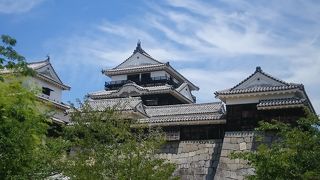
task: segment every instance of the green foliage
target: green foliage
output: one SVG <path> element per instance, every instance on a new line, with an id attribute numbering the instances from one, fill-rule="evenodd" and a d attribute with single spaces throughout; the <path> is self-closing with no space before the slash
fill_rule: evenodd
<path id="1" fill-rule="evenodd" d="M 25 80 L 21 75 L 34 75 L 35 72 L 28 67 L 24 57 L 17 52 L 13 48 L 16 44 L 16 40 L 6 35 L 2 35 L 0 47 L 0 160 L 0 179 L 43 179 L 52 173 L 56 168 L 56 158 L 61 156 L 64 145 L 64 141 L 47 137 L 47 130 L 50 123 L 50 119 L 40 107 L 45 104 L 40 104 L 35 95 L 38 92 L 31 88 L 26 90 L 22 85 Z"/>
<path id="2" fill-rule="evenodd" d="M 0 159 L 1 157 L 0 166 L 0 175 L 1 179 L 33 179 L 42 178 L 48 176 L 54 167 L 49 164 L 53 164 L 53 157 L 58 154 L 52 150 L 56 145 L 53 140 L 51 143 L 50 138 L 46 138 L 46 134 L 48 126 L 48 118 L 38 110 L 39 104 L 33 92 L 22 87 L 21 82 L 15 78 L 6 78 L 6 82 L 0 81 Z"/>
<path id="3" fill-rule="evenodd" d="M 74 179 L 170 179 L 175 168 L 173 164 L 168 163 L 161 159 L 156 158 L 156 152 L 164 142 L 163 135 L 159 130 L 153 130 L 151 128 L 147 134 L 143 128 L 131 129 L 132 121 L 130 120 L 121 118 L 120 114 L 110 109 L 99 112 L 95 111 L 86 104 L 82 104 L 81 111 L 74 109 L 71 117 L 73 125 L 67 127 L 65 133 L 66 138 L 70 143 L 71 150 L 64 163 L 62 170 L 63 174 Z"/>
<path id="4" fill-rule="evenodd" d="M 27 64 L 24 57 L 21 55 L 15 50 L 14 51 L 14 47 L 16 44 L 16 40 L 13 38 L 7 35 L 1 35 L 0 54 L 0 70 L 6 69 L 15 72 L 19 72 L 20 74 L 27 75 L 34 75 L 34 73 L 31 69 L 27 67 Z M 4 80 L 1 78 L 0 76 L 1 80 Z"/>
<path id="5" fill-rule="evenodd" d="M 271 179 L 269 180 L 278 179 L 320 179 L 320 134 L 319 127 L 320 123 L 319 118 L 309 113 L 306 118 L 301 118 L 294 126 L 276 121 L 272 121 L 271 123 L 265 122 L 260 122 L 259 128 L 256 130 L 260 132 L 271 133 L 277 137 L 277 140 L 273 141 L 271 145 L 267 145 L 262 141 L 255 152 L 246 152 L 236 153 L 231 156 L 234 158 L 241 158 L 247 160 L 251 166 L 255 168 L 255 175 L 249 176 L 248 179 Z"/>

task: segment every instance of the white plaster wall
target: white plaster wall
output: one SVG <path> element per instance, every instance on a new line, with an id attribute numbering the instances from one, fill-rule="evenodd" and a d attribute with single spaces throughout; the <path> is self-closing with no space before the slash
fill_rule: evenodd
<path id="1" fill-rule="evenodd" d="M 295 96 L 294 92 L 286 94 L 281 94 L 267 95 L 263 96 L 259 95 L 260 96 L 244 97 L 239 97 L 226 99 L 226 103 L 227 105 L 238 104 L 242 104 L 257 103 L 261 100 L 274 99 L 286 98 L 290 98 Z"/>
<path id="2" fill-rule="evenodd" d="M 188 84 L 187 86 L 183 88 L 180 92 L 181 94 L 192 101 L 193 101 L 193 99 L 191 95 L 190 88 L 189 90 Z"/>
<path id="3" fill-rule="evenodd" d="M 236 88 L 234 89 L 243 89 L 251 86 L 260 85 L 266 85 L 266 84 L 274 86 L 278 86 L 283 85 L 283 84 L 268 77 L 260 73 L 257 73 L 245 82 Z"/>
<path id="4" fill-rule="evenodd" d="M 157 64 L 159 63 L 139 53 L 137 53 L 135 54 L 131 57 L 123 64 L 118 67 L 118 68 L 122 68 L 138 66 L 142 65 L 153 64 Z"/>
<path id="5" fill-rule="evenodd" d="M 116 81 L 127 80 L 127 75 L 115 75 L 117 76 L 112 76 L 110 77 L 112 81 Z"/>
<path id="6" fill-rule="evenodd" d="M 41 92 L 42 88 L 43 87 L 47 87 L 53 90 L 52 92 L 51 90 L 50 96 L 51 97 L 49 97 L 45 95 L 40 92 L 42 94 L 39 94 L 44 96 L 42 97 L 45 97 L 57 102 L 61 102 L 62 94 L 62 89 L 47 82 L 41 79 L 35 78 L 31 78 L 30 81 L 40 89 Z"/>

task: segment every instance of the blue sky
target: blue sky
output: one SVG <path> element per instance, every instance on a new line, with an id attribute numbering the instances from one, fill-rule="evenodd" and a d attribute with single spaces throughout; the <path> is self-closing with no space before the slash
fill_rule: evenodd
<path id="1" fill-rule="evenodd" d="M 79 0 L 60 1 L 56 0 L 0 0 L 0 34 L 8 34 L 18 39 L 17 50 L 30 61 L 43 60 L 49 53 L 51 61 L 64 83 L 72 87 L 71 91 L 64 93 L 64 101 L 73 101 L 77 98 L 81 98 L 89 92 L 103 89 L 104 81 L 109 80 L 101 74 L 101 69 L 114 67 L 130 56 L 136 45 L 138 39 L 142 40 L 142 47 L 155 58 L 164 62 L 168 61 L 185 76 L 200 87 L 200 91 L 194 93 L 199 102 L 218 101 L 214 97 L 214 91 L 231 87 L 252 73 L 256 66 L 261 66 L 264 71 L 288 82 L 303 83 L 317 112 L 320 113 L 320 20 L 320 1 L 298 0 L 289 1 L 281 0 L 262 0 L 258 1 L 232 0 L 201 1 L 189 0 L 168 0 L 158 1 L 138 0 L 134 1 L 116 0 L 112 1 L 98 0 L 93 1 Z"/>

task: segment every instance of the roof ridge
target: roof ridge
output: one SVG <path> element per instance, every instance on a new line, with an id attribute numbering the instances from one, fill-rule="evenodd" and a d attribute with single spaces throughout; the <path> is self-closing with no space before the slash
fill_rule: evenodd
<path id="1" fill-rule="evenodd" d="M 104 99 L 90 100 L 90 102 L 103 101 L 115 101 L 128 99 L 129 100 L 135 99 L 140 100 L 142 99 L 139 97 L 126 97 L 122 98 L 116 98 Z"/>
<path id="2" fill-rule="evenodd" d="M 159 64 L 151 64 L 139 66 L 128 67 L 122 68 L 114 68 L 106 70 L 104 71 L 111 71 L 120 70 L 124 70 L 136 68 L 137 69 L 147 67 L 151 66 L 150 67 L 156 66 L 154 67 L 159 66 L 164 66 L 165 64 L 166 63 L 161 63 Z"/>
<path id="3" fill-rule="evenodd" d="M 31 62 L 26 63 L 28 64 L 36 64 L 46 62 L 50 63 L 50 61 L 47 57 L 47 59 L 39 61 Z"/>
<path id="4" fill-rule="evenodd" d="M 209 111 L 203 112 L 189 113 L 190 114 L 185 113 L 169 114 L 170 115 L 165 114 L 150 116 L 150 118 L 152 118 L 157 117 L 155 118 L 162 117 L 168 117 L 183 116 L 198 115 L 204 115 L 202 114 L 213 115 L 218 115 L 216 114 L 220 115 L 221 114 L 218 110 L 216 111 Z"/>

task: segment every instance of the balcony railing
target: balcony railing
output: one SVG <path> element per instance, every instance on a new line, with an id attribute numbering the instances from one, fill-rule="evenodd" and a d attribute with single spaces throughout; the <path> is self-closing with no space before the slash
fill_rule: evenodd
<path id="1" fill-rule="evenodd" d="M 118 89 L 119 88 L 125 84 L 129 83 L 130 82 L 134 82 L 139 85 L 142 86 L 151 86 L 162 85 L 166 84 L 171 85 L 176 88 L 181 84 L 179 84 L 173 81 L 170 77 L 164 76 L 159 76 L 157 77 L 143 78 L 140 80 L 127 80 L 113 81 L 105 82 L 105 89 L 108 90 Z"/>

